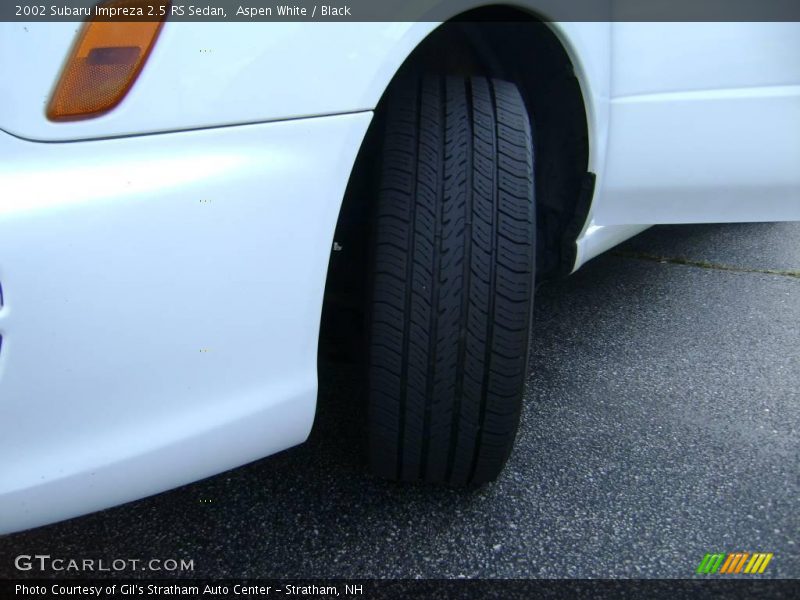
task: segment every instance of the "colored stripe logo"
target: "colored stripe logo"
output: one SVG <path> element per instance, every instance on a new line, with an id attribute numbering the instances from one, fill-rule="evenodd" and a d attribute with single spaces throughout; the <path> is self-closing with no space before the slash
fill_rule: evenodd
<path id="1" fill-rule="evenodd" d="M 773 553 L 757 553 L 737 552 L 725 554 L 721 553 L 705 554 L 696 571 L 697 574 L 762 574 L 773 557 Z"/>

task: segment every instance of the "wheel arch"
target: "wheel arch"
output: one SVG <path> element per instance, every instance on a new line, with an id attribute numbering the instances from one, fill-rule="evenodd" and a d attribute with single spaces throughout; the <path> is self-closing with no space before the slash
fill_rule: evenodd
<path id="1" fill-rule="evenodd" d="M 382 95 L 376 107 L 376 116 L 355 162 L 339 221 L 349 219 L 353 210 L 364 210 L 353 206 L 353 193 L 369 164 L 379 137 L 383 105 L 394 84 L 408 71 L 421 70 L 481 75 L 513 81 L 520 87 L 533 122 L 537 162 L 537 199 L 539 207 L 540 240 L 538 272 L 543 279 L 569 274 L 573 270 L 576 256 L 576 241 L 586 223 L 594 190 L 594 172 L 598 171 L 603 145 L 597 122 L 595 99 L 596 89 L 604 87 L 595 74 L 583 64 L 582 56 L 587 50 L 581 38 L 582 31 L 571 24 L 548 22 L 531 10 L 510 4 L 497 4 L 474 9 L 457 15 L 428 32 L 408 53 L 383 86 Z"/>
<path id="2" fill-rule="evenodd" d="M 594 188 L 594 175 L 589 168 L 596 158 L 590 156 L 595 120 L 591 101 L 594 97 L 592 76 L 581 63 L 582 47 L 572 43 L 576 33 L 571 24 L 547 23 L 530 10 L 508 5 L 491 5 L 459 14 L 429 31 L 409 51 L 385 82 L 373 121 L 363 141 L 351 173 L 335 232 L 335 246 L 327 275 L 322 337 L 326 335 L 326 321 L 349 323 L 342 335 L 350 332 L 359 319 L 354 313 L 353 320 L 329 319 L 332 304 L 357 312 L 365 297 L 364 277 L 370 194 L 375 185 L 385 102 L 396 82 L 415 71 L 485 76 L 513 81 L 520 88 L 533 122 L 536 163 L 537 226 L 537 273 L 540 280 L 568 275 L 574 268 L 576 256 L 576 242 L 587 220 Z M 390 59 L 396 66 L 397 56 Z"/>

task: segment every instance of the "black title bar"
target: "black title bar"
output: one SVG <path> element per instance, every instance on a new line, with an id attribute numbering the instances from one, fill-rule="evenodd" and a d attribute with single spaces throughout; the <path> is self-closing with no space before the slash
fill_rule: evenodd
<path id="1" fill-rule="evenodd" d="M 9 22 L 63 21 L 72 22 L 93 19 L 120 21 L 143 21 L 164 19 L 181 22 L 388 22 L 443 21 L 461 17 L 466 20 L 507 18 L 508 13 L 501 11 L 482 11 L 477 16 L 468 12 L 486 4 L 485 0 L 348 0 L 325 2 L 304 0 L 282 3 L 271 0 L 201 0 L 195 3 L 178 0 L 158 0 L 102 2 L 95 0 L 62 0 L 55 2 L 42 2 L 6 0 L 0 4 L 0 21 Z M 526 6 L 518 13 L 521 18 L 527 14 L 544 21 L 676 21 L 712 22 L 731 21 L 800 21 L 800 0 L 529 0 L 518 4 Z"/>

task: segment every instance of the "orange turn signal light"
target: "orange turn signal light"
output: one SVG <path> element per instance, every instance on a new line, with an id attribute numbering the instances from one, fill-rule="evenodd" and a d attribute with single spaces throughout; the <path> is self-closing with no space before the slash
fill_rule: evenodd
<path id="1" fill-rule="evenodd" d="M 99 5 L 94 14 L 103 13 L 105 9 L 111 9 L 114 14 L 131 15 L 128 20 L 110 20 L 106 17 L 96 16 L 84 24 L 63 71 L 47 110 L 48 118 L 55 121 L 82 119 L 97 116 L 110 110 L 119 104 L 131 88 L 142 69 L 156 41 L 169 7 L 169 1 L 139 0 L 113 0 Z"/>

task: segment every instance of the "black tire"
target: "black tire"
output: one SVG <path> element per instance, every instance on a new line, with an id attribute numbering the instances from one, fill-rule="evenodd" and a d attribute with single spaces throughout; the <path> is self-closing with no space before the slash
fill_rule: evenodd
<path id="1" fill-rule="evenodd" d="M 519 92 L 512 83 L 477 77 L 431 77 L 399 87 L 388 98 L 380 187 L 373 218 L 368 384 L 368 456 L 372 472 L 386 478 L 474 486 L 496 479 L 509 456 L 519 423 L 526 371 L 535 269 L 535 225 L 532 139 L 527 111 Z"/>

